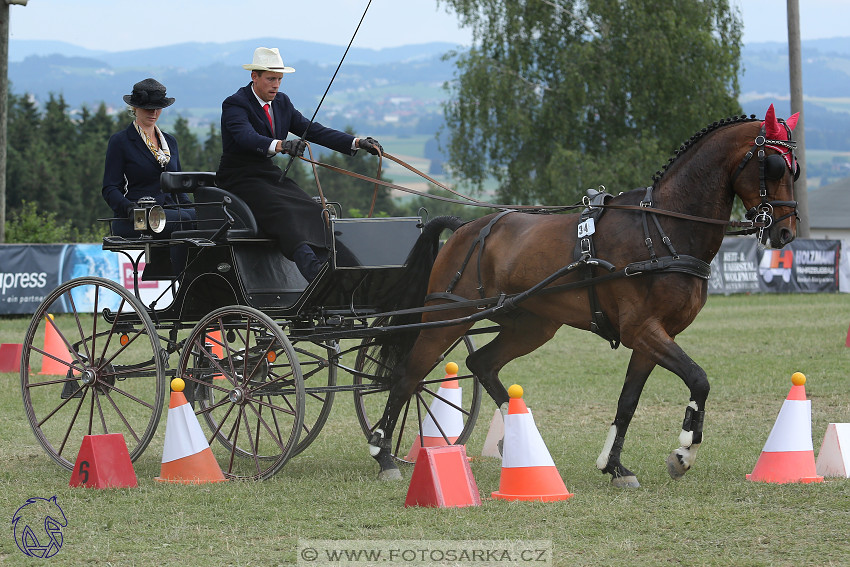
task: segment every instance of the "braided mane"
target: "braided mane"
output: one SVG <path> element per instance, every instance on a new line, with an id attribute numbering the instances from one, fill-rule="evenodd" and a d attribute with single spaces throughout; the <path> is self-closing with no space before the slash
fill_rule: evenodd
<path id="1" fill-rule="evenodd" d="M 654 186 L 658 183 L 669 168 L 676 160 L 696 143 L 708 134 L 720 128 L 735 123 L 757 121 L 756 114 L 748 115 L 738 115 L 717 121 L 702 129 L 687 140 L 675 151 L 675 155 L 669 159 L 665 165 L 652 176 Z"/>

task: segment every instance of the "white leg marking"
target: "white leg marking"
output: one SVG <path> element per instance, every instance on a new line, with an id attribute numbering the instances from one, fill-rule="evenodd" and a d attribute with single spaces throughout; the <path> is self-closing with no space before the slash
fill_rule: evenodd
<path id="1" fill-rule="evenodd" d="M 601 453 L 597 459 L 596 465 L 599 470 L 604 470 L 608 463 L 611 451 L 616 437 L 617 429 L 615 425 L 611 425 L 609 432 Z"/>
<path id="2" fill-rule="evenodd" d="M 381 447 L 369 444 L 369 452 L 372 457 L 376 457 L 380 453 Z M 384 431 L 380 428 L 375 430 L 375 433 L 380 435 L 380 438 L 383 439 L 384 437 Z"/>
<path id="3" fill-rule="evenodd" d="M 693 431 L 687 431 L 683 429 L 679 436 L 679 442 L 682 447 L 690 447 L 693 443 Z M 691 408 L 696 411 L 699 409 L 695 401 L 690 401 L 688 405 Z"/>

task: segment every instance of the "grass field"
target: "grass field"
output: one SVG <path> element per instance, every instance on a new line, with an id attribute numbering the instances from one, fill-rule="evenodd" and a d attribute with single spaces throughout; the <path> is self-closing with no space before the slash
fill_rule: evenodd
<path id="1" fill-rule="evenodd" d="M 18 374 L 0 374 L 0 510 L 9 519 L 28 497 L 55 497 L 67 516 L 63 547 L 52 560 L 56 565 L 295 565 L 298 538 L 321 540 L 551 540 L 555 565 L 605 565 L 828 566 L 850 565 L 850 479 L 828 479 L 822 484 L 772 485 L 745 481 L 745 474 L 751 472 L 791 385 L 790 374 L 800 370 L 807 375 L 806 391 L 812 402 L 812 433 L 816 454 L 829 422 L 850 422 L 850 350 L 844 346 L 850 317 L 850 298 L 842 294 L 800 295 L 713 296 L 693 325 L 677 341 L 707 372 L 712 384 L 707 410 L 704 442 L 694 468 L 680 482 L 669 479 L 663 459 L 675 447 L 689 393 L 677 377 L 658 368 L 649 380 L 626 441 L 622 462 L 637 474 L 642 488 L 631 490 L 614 489 L 594 467 L 612 418 L 629 354 L 624 348 L 612 352 L 605 341 L 587 333 L 564 329 L 545 347 L 503 369 L 503 382 L 522 384 L 542 436 L 573 498 L 557 503 L 509 503 L 488 498 L 499 485 L 500 462 L 480 457 L 470 463 L 484 503 L 479 507 L 456 509 L 403 508 L 411 467 L 403 468 L 404 483 L 379 483 L 356 419 L 350 394 L 338 394 L 329 422 L 316 441 L 269 481 L 190 486 L 157 484 L 166 419 L 162 420 L 153 442 L 135 464 L 138 488 L 103 490 L 68 488 L 70 473 L 54 464 L 42 451 L 31 432 L 22 407 Z M 0 539 L 0 564 L 35 565 L 21 554 L 9 528 Z M 494 406 L 485 400 L 475 433 L 466 448 L 471 456 L 479 455 Z M 28 322 L 23 319 L 0 320 L 0 342 L 20 342 Z"/>

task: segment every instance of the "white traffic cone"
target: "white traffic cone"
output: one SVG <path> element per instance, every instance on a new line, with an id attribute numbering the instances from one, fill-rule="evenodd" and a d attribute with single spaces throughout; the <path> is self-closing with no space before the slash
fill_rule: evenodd
<path id="1" fill-rule="evenodd" d="M 448 362 L 445 367 L 446 375 L 437 392 L 437 396 L 431 403 L 429 407 L 429 413 L 423 421 L 421 434 L 416 436 L 405 460 L 409 462 L 415 462 L 421 447 L 431 447 L 446 446 L 455 443 L 463 431 L 464 424 L 462 412 L 457 408 L 462 407 L 462 389 L 459 385 L 457 379 L 458 365 L 453 362 Z"/>
<path id="2" fill-rule="evenodd" d="M 156 481 L 189 484 L 197 484 L 227 481 L 211 450 L 193 410 L 182 393 L 186 383 L 181 379 L 176 377 L 171 383 L 172 389 L 167 417 L 166 430 L 160 477 L 155 477 Z"/>
<path id="3" fill-rule="evenodd" d="M 503 448 L 502 465 L 499 490 L 492 493 L 492 498 L 508 500 L 539 501 L 547 502 L 567 499 L 574 495 L 567 490 L 535 423 L 522 398 L 523 388 L 515 383 L 508 390 L 510 398 L 508 413 L 504 421 L 505 434 Z"/>
<path id="4" fill-rule="evenodd" d="M 792 376 L 792 386 L 779 414 L 752 473 L 745 476 L 748 480 L 775 483 L 800 483 L 823 482 L 823 477 L 817 475 L 811 433 L 811 401 L 806 398 L 805 386 L 806 378 L 801 372 L 795 372 Z"/>
<path id="5" fill-rule="evenodd" d="M 850 478 L 850 423 L 829 423 L 816 461 L 816 474 L 827 477 Z"/>

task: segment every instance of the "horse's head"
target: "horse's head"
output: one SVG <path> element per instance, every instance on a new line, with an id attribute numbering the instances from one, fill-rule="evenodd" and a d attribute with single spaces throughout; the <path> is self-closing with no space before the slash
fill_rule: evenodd
<path id="1" fill-rule="evenodd" d="M 772 103 L 749 148 L 740 162 L 732 177 L 731 183 L 734 191 L 741 199 L 747 211 L 747 218 L 755 222 L 758 227 L 759 240 L 775 248 L 781 248 L 795 239 L 797 223 L 797 203 L 794 199 L 793 183 L 799 177 L 799 168 L 794 151 L 797 146 L 791 135 L 798 121 L 798 113 L 785 120 L 777 119 Z"/>

